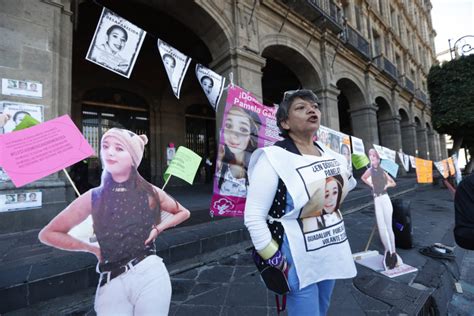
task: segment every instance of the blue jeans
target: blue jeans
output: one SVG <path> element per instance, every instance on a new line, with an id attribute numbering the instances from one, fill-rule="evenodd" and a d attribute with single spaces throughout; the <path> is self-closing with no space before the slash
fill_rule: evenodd
<path id="1" fill-rule="evenodd" d="M 287 295 L 287 307 L 288 315 L 321 316 L 325 316 L 329 307 L 330 300 L 335 283 L 335 280 L 325 280 L 310 285 L 300 290 L 298 276 L 297 276 L 287 238 L 285 235 L 281 250 L 286 257 L 287 260 L 290 267 L 288 277 L 288 279 L 291 291 Z"/>

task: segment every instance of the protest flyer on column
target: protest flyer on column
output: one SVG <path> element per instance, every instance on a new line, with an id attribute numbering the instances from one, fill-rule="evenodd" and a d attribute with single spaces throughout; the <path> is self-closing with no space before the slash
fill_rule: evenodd
<path id="1" fill-rule="evenodd" d="M 185 76 L 187 70 L 191 61 L 191 58 L 185 55 L 167 43 L 159 39 L 158 38 L 157 44 L 159 52 L 173 91 L 174 95 L 179 99 L 181 86 Z"/>
<path id="2" fill-rule="evenodd" d="M 85 59 L 90 61 L 126 78 L 130 78 L 130 76 L 142 45 L 146 32 L 108 9 L 104 7 Z"/>
<path id="3" fill-rule="evenodd" d="M 23 103 L 8 101 L 0 101 L 0 112 L 10 115 L 11 119 L 7 121 L 7 122 L 3 128 L 0 128 L 0 134 L 9 133 L 13 131 L 22 121 L 27 114 L 39 122 L 44 122 L 44 106 L 36 104 Z M 0 169 L 0 183 L 11 180 L 1 167 Z"/>
<path id="4" fill-rule="evenodd" d="M 3 95 L 16 96 L 31 98 L 36 98 L 41 99 L 43 96 L 43 86 L 40 82 L 36 81 L 22 80 L 2 78 L 1 85 L 1 92 Z"/>
<path id="5" fill-rule="evenodd" d="M 222 76 L 216 73 L 200 64 L 196 64 L 196 75 L 199 82 L 212 107 L 216 110 L 225 85 L 225 77 Z"/>
<path id="6" fill-rule="evenodd" d="M 317 132 L 317 140 L 325 146 L 329 148 L 335 152 L 342 155 L 346 158 L 348 170 L 352 171 L 351 154 L 350 136 L 346 134 L 334 130 L 324 126 L 320 126 Z"/>
<path id="7" fill-rule="evenodd" d="M 276 108 L 263 105 L 248 92 L 237 86 L 229 87 L 220 135 L 214 182 L 213 194 L 210 209 L 211 215 L 228 216 L 243 216 L 246 198 L 248 182 L 247 169 L 251 155 L 257 148 L 269 146 L 280 139 L 275 117 Z"/>
<path id="8" fill-rule="evenodd" d="M 94 154 L 94 151 L 74 124 L 69 116 L 65 115 L 38 125 L 22 130 L 11 133 L 0 135 L 0 146 L 2 150 L 0 153 L 0 163 L 17 188 L 54 173 L 88 157 Z"/>

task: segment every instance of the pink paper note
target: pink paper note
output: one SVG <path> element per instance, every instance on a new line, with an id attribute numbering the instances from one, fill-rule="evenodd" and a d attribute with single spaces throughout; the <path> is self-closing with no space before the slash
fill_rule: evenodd
<path id="1" fill-rule="evenodd" d="M 15 132 L 0 135 L 0 164 L 12 180 L 15 186 L 19 187 L 42 178 L 67 167 L 92 155 L 94 152 L 81 133 L 67 114 L 60 117 L 26 129 Z"/>

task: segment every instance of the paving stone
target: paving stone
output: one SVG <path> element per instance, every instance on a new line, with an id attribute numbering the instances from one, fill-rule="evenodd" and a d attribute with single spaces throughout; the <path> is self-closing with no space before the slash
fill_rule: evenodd
<path id="1" fill-rule="evenodd" d="M 265 288 L 256 286 L 253 284 L 236 284 L 234 283 L 230 285 L 229 292 L 226 303 L 227 306 L 267 306 L 266 293 L 267 292 Z"/>
<path id="2" fill-rule="evenodd" d="M 234 268 L 233 267 L 225 266 L 211 266 L 207 268 L 209 269 L 202 270 L 196 280 L 202 283 L 210 283 L 208 282 L 220 283 L 229 282 L 232 276 Z"/>
<path id="3" fill-rule="evenodd" d="M 194 315 L 198 316 L 202 315 L 211 316 L 219 316 L 221 311 L 221 307 L 217 306 L 210 306 L 188 305 L 180 305 L 174 314 L 174 316 L 185 316 Z"/>

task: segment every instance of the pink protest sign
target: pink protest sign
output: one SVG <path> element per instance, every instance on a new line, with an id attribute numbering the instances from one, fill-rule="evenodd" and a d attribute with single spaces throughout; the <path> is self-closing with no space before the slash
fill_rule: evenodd
<path id="1" fill-rule="evenodd" d="M 248 92 L 238 87 L 229 87 L 220 135 L 213 194 L 210 209 L 211 214 L 223 216 L 243 216 L 246 198 L 248 181 L 247 169 L 251 154 L 257 148 L 271 145 L 280 138 L 275 116 L 277 108 L 264 106 Z"/>
<path id="2" fill-rule="evenodd" d="M 12 180 L 16 187 L 20 187 L 31 182 L 42 178 L 67 167 L 92 155 L 94 152 L 81 133 L 72 121 L 69 116 L 65 115 L 60 117 L 26 129 L 11 133 L 0 135 L 0 164 Z"/>

